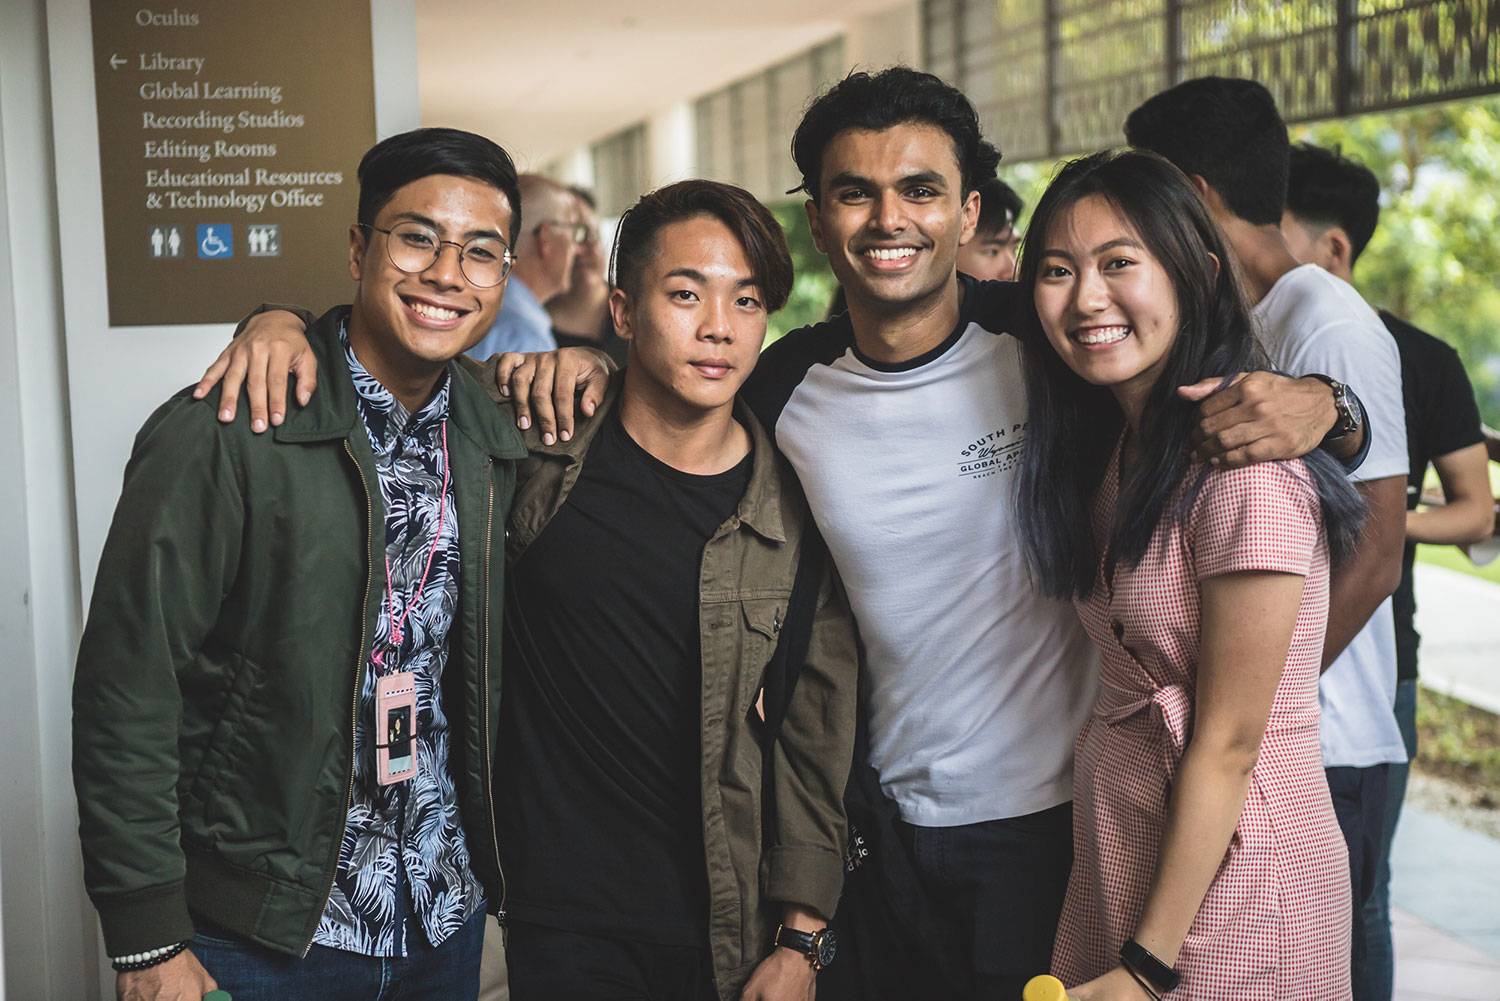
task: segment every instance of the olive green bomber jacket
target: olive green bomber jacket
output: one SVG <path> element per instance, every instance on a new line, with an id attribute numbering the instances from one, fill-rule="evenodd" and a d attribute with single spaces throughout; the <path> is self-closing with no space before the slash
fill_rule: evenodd
<path id="1" fill-rule="evenodd" d="M 773 843 L 762 845 L 762 737 L 757 705 L 763 676 L 787 612 L 804 534 L 814 528 L 797 479 L 749 408 L 737 400 L 735 413 L 753 437 L 752 473 L 738 510 L 706 543 L 699 585 L 702 664 L 700 731 L 702 822 L 709 890 L 709 942 L 716 983 L 724 1001 L 736 998 L 753 969 L 767 954 L 784 903 L 803 905 L 829 917 L 842 889 L 846 827 L 842 801 L 852 759 L 857 703 L 857 650 L 852 615 L 831 563 L 822 581 L 807 654 L 772 756 L 776 823 Z M 576 482 L 594 436 L 618 400 L 623 376 L 617 374 L 595 415 L 580 418 L 571 441 L 544 445 L 535 427 L 524 433 L 531 456 L 520 466 L 506 552 L 512 564 L 543 531 Z M 478 379 L 498 401 L 490 366 Z"/>
<path id="2" fill-rule="evenodd" d="M 192 913 L 275 950 L 305 954 L 328 897 L 347 813 L 355 704 L 383 589 L 384 515 L 370 443 L 361 425 L 337 332 L 343 309 L 326 314 L 308 331 L 322 378 L 314 398 L 269 434 L 251 434 L 247 412 L 227 426 L 216 421 L 217 393 L 196 401 L 184 390 L 156 411 L 138 434 L 97 576 L 74 683 L 74 762 L 86 887 L 101 917 L 108 953 L 124 955 L 192 937 Z M 494 910 L 503 904 L 490 779 L 499 701 L 504 538 L 517 461 L 526 454 L 517 430 L 459 365 L 451 364 L 449 445 L 460 526 L 460 593 L 443 686 L 452 728 L 451 763 L 473 867 Z"/>

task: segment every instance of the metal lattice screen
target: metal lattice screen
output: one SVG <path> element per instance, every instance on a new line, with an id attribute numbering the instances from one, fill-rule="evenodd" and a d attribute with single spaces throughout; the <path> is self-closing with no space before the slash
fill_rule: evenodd
<path id="1" fill-rule="evenodd" d="M 592 144 L 591 151 L 594 167 L 596 197 L 600 214 L 607 217 L 618 216 L 637 200 L 642 192 L 648 189 L 648 163 L 647 132 L 645 124 L 638 124 Z"/>
<path id="2" fill-rule="evenodd" d="M 1124 118 L 1139 102 L 1174 82 L 1210 74 L 1255 78 L 1270 88 L 1289 123 L 1354 114 L 1500 91 L 1500 0 L 925 0 L 923 6 L 925 67 L 967 92 L 987 128 L 1011 162 L 1064 156 L 1121 143 Z"/>
<path id="3" fill-rule="evenodd" d="M 768 203 L 786 198 L 785 192 L 800 180 L 788 153 L 790 138 L 808 101 L 843 74 L 843 40 L 839 37 L 703 97 L 694 102 L 697 170 L 700 176 L 737 183 Z"/>

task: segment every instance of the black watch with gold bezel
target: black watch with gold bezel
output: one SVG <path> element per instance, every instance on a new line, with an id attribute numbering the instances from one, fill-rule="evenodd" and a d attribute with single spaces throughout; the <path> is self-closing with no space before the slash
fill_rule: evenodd
<path id="1" fill-rule="evenodd" d="M 1307 377 L 1318 379 L 1328 385 L 1333 395 L 1333 400 L 1337 414 L 1336 422 L 1323 438 L 1324 443 L 1337 441 L 1357 432 L 1364 426 L 1364 412 L 1360 401 L 1349 389 L 1347 385 L 1327 375 L 1319 373 L 1309 373 Z"/>
<path id="2" fill-rule="evenodd" d="M 815 971 L 820 971 L 830 965 L 836 956 L 837 946 L 837 938 L 832 929 L 826 927 L 818 931 L 809 933 L 790 928 L 779 924 L 773 942 L 774 946 L 789 949 L 807 957 Z"/>

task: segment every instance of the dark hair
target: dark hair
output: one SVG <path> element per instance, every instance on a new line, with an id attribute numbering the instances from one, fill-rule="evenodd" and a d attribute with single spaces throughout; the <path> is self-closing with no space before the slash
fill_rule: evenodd
<path id="1" fill-rule="evenodd" d="M 1363 165 L 1343 156 L 1338 149 L 1326 149 L 1307 142 L 1291 147 L 1287 207 L 1299 219 L 1309 223 L 1341 227 L 1349 237 L 1351 248 L 1351 267 L 1367 245 L 1378 223 L 1380 184 L 1374 173 Z"/>
<path id="2" fill-rule="evenodd" d="M 596 197 L 592 190 L 581 185 L 569 185 L 568 190 L 591 210 L 597 211 L 598 206 Z"/>
<path id="3" fill-rule="evenodd" d="M 1108 200 L 1133 229 L 1165 271 L 1175 292 L 1180 326 L 1161 373 L 1149 393 L 1139 430 L 1140 458 L 1123 475 L 1107 548 L 1118 565 L 1133 566 L 1142 558 L 1161 519 L 1186 517 L 1212 467 L 1204 466 L 1177 506 L 1170 504 L 1189 470 L 1190 434 L 1196 418 L 1196 405 L 1178 397 L 1175 387 L 1219 376 L 1225 386 L 1236 373 L 1264 366 L 1249 310 L 1241 296 L 1226 243 L 1187 178 L 1163 158 L 1143 150 L 1105 151 L 1066 164 L 1037 203 L 1025 236 L 1019 280 L 1024 289 L 1035 290 L 1049 231 L 1076 203 L 1095 194 Z M 1048 341 L 1033 306 L 1021 324 L 1029 417 L 1019 485 L 1019 520 L 1030 566 L 1045 593 L 1058 597 L 1086 596 L 1093 592 L 1101 554 L 1092 530 L 1092 502 L 1124 418 L 1109 388 L 1088 383 L 1065 364 Z M 1319 497 L 1331 555 L 1338 562 L 1351 551 L 1359 530 L 1360 501 L 1336 460 L 1318 450 L 1305 459 Z"/>
<path id="4" fill-rule="evenodd" d="M 1017 193 L 1003 181 L 996 177 L 983 181 L 977 188 L 981 196 L 980 213 L 975 235 L 989 237 L 1014 228 L 1019 219 L 1023 206 L 1023 201 Z"/>
<path id="5" fill-rule="evenodd" d="M 785 306 L 793 281 L 792 262 L 782 228 L 770 211 L 746 190 L 723 182 L 695 179 L 670 184 L 646 194 L 620 218 L 612 254 L 611 269 L 615 284 L 632 296 L 637 296 L 647 260 L 654 254 L 657 235 L 666 225 L 702 216 L 713 217 L 723 223 L 738 240 L 749 262 L 769 314 Z"/>
<path id="6" fill-rule="evenodd" d="M 903 66 L 894 66 L 872 74 L 861 71 L 852 73 L 814 100 L 805 112 L 792 139 L 792 155 L 801 174 L 801 184 L 787 192 L 804 191 L 814 202 L 818 202 L 823 153 L 837 135 L 851 129 L 882 131 L 901 124 L 920 123 L 933 125 L 948 133 L 953 142 L 965 195 L 993 177 L 1002 156 L 997 148 L 982 138 L 978 116 L 966 96 L 934 75 Z"/>
<path id="7" fill-rule="evenodd" d="M 1269 90 L 1256 81 L 1208 76 L 1190 80 L 1156 94 L 1130 113 L 1124 127 L 1129 144 L 1161 154 L 1186 174 L 1201 176 L 1221 197 L 1231 212 L 1258 226 L 1279 224 L 1286 197 L 1289 140 L 1287 130 Z"/>
<path id="8" fill-rule="evenodd" d="M 497 188 L 504 194 L 511 209 L 509 242 L 514 246 L 521 228 L 522 204 L 514 162 L 506 151 L 486 137 L 460 130 L 434 127 L 414 130 L 392 136 L 376 144 L 362 158 L 357 171 L 360 188 L 357 220 L 364 225 L 372 225 L 380 210 L 401 187 L 431 175 L 450 175 L 474 179 Z"/>

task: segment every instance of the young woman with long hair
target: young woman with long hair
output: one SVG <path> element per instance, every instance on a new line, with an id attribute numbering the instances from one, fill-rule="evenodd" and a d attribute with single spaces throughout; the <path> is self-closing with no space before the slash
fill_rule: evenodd
<path id="1" fill-rule="evenodd" d="M 1054 954 L 1054 969 L 1079 1001 L 1149 998 L 1332 999 L 1349 997 L 1349 880 L 1345 852 L 1321 765 L 1317 685 L 1328 604 L 1329 570 L 1356 542 L 1361 507 L 1336 462 L 1324 455 L 1233 470 L 1190 459 L 1194 406 L 1176 387 L 1264 367 L 1224 242 L 1185 176 L 1153 153 L 1125 151 L 1098 154 L 1066 164 L 1038 203 L 1026 237 L 1020 275 L 1037 308 L 1024 338 L 1030 419 L 1019 491 L 1030 566 L 1047 593 L 1072 599 L 1101 656 L 1100 693 L 1076 746 L 1073 868 Z"/>

